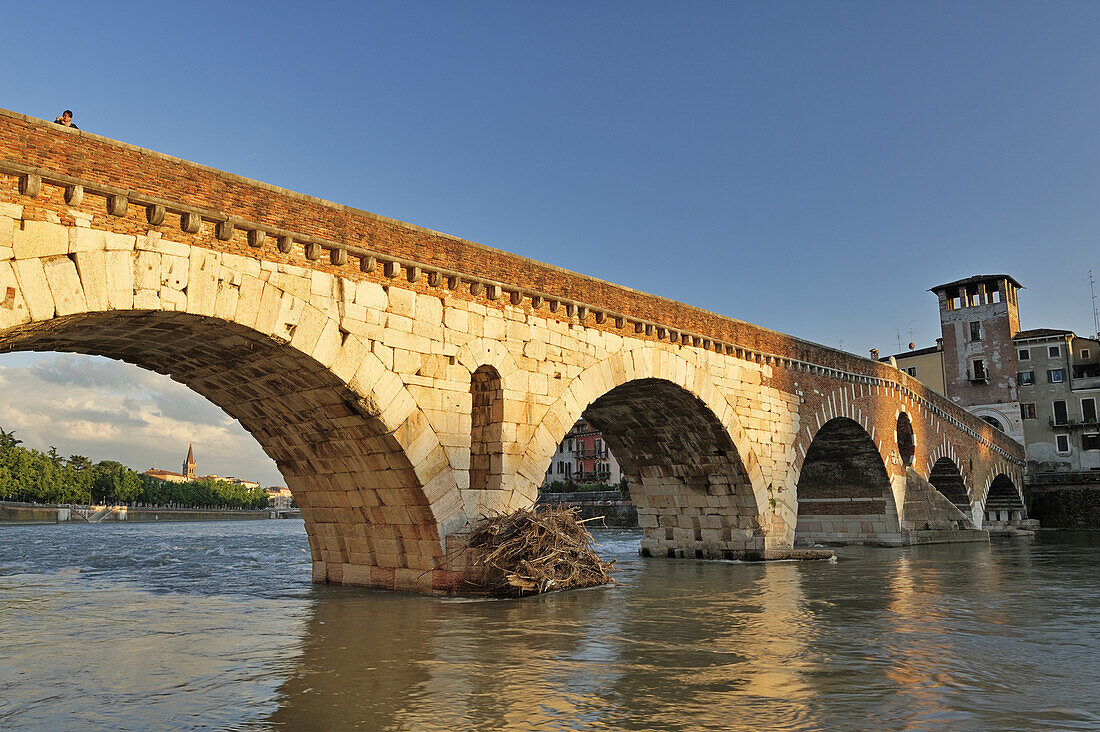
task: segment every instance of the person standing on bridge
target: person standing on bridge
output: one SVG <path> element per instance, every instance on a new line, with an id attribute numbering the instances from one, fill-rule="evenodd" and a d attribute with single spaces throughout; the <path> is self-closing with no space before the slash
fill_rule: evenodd
<path id="1" fill-rule="evenodd" d="M 65 110 L 62 115 L 58 116 L 55 120 L 55 123 L 75 129 L 79 129 L 76 125 L 72 123 L 73 114 L 71 110 Z"/>

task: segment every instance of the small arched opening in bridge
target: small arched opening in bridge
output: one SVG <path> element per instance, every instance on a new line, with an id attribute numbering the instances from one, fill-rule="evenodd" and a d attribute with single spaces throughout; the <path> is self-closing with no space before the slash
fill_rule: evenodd
<path id="1" fill-rule="evenodd" d="M 901 460 L 907 468 L 913 464 L 915 453 L 915 436 L 911 421 L 906 412 L 902 412 L 898 415 L 896 430 L 896 440 Z"/>
<path id="2" fill-rule="evenodd" d="M 950 458 L 942 457 L 936 461 L 931 470 L 928 481 L 942 494 L 947 498 L 962 512 L 969 517 L 971 513 L 971 504 L 969 495 L 959 468 Z"/>
<path id="3" fill-rule="evenodd" d="M 504 399 L 500 374 L 492 365 L 482 365 L 471 375 L 471 395 L 472 403 L 471 426 L 470 488 L 478 490 L 500 490 L 502 482 L 502 432 Z"/>
<path id="4" fill-rule="evenodd" d="M 369 383 L 360 394 L 328 368 L 288 343 L 230 321 L 178 312 L 159 311 L 112 311 L 83 313 L 30 323 L 0 333 L 0 349 L 7 351 L 52 351 L 104 356 L 167 375 L 215 404 L 240 423 L 276 464 L 300 508 L 305 522 L 316 580 L 394 586 L 414 586 L 413 578 L 431 569 L 442 554 L 437 524 L 420 482 L 392 427 L 384 424 Z"/>
<path id="5" fill-rule="evenodd" d="M 644 534 L 641 553 L 647 556 L 714 558 L 740 558 L 765 549 L 756 499 L 743 460 L 722 423 L 700 398 L 672 382 L 656 378 L 644 378 L 623 383 L 592 402 L 581 416 L 600 432 L 621 467 Z"/>
<path id="6" fill-rule="evenodd" d="M 795 543 L 806 544 L 822 542 L 837 543 L 857 542 L 868 543 L 894 543 L 900 540 L 900 531 L 888 474 L 878 449 L 867 431 L 858 423 L 848 418 L 840 417 L 828 421 L 819 429 L 806 453 L 797 483 L 798 516 L 795 535 Z"/>
<path id="7" fill-rule="evenodd" d="M 1018 522 L 1026 518 L 1026 509 L 1021 497 L 1019 490 L 1011 479 L 1003 473 L 997 475 L 991 483 L 988 491 L 983 509 L 983 526 L 987 528 L 1002 528 Z"/>

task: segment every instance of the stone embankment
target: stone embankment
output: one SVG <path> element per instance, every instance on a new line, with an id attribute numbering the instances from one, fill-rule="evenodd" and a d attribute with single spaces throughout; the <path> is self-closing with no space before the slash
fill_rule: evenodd
<path id="1" fill-rule="evenodd" d="M 137 508 L 118 507 L 112 510 L 96 512 L 93 507 L 77 507 L 6 502 L 0 502 L 0 524 L 50 524 L 70 522 L 79 523 L 118 522 L 163 522 L 253 520 L 279 518 L 279 512 L 272 510 L 215 510 L 193 509 Z"/>

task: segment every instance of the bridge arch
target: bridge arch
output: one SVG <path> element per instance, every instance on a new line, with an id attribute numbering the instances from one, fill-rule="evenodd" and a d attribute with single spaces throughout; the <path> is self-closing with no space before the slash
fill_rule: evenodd
<path id="1" fill-rule="evenodd" d="M 830 419 L 818 428 L 805 452 L 797 473 L 796 492 L 798 511 L 795 540 L 800 543 L 840 541 L 847 542 L 895 543 L 900 541 L 900 526 L 889 474 L 880 447 L 870 433 L 860 423 L 849 417 L 840 416 Z"/>
<path id="2" fill-rule="evenodd" d="M 1019 488 L 1009 475 L 999 472 L 991 481 L 985 496 L 982 507 L 983 526 L 990 527 L 1001 527 L 1018 522 L 1026 517 L 1026 508 Z"/>
<path id="3" fill-rule="evenodd" d="M 235 417 L 277 464 L 305 517 L 315 579 L 412 589 L 429 587 L 442 555 L 442 538 L 467 521 L 454 475 L 432 426 L 398 377 L 372 352 L 369 341 L 340 329 L 334 278 L 319 279 L 329 290 L 309 299 L 310 272 L 286 266 L 281 272 L 262 272 L 256 260 L 176 243 L 138 237 L 135 249 L 87 249 L 73 255 L 15 260 L 18 289 L 8 297 L 25 309 L 12 308 L 0 326 L 0 346 L 5 350 L 49 350 L 106 356 L 171 376 Z"/>
<path id="4" fill-rule="evenodd" d="M 733 408 L 711 381 L 705 370 L 672 353 L 654 348 L 641 347 L 620 352 L 578 374 L 536 427 L 520 468 L 527 499 L 533 501 L 549 460 L 568 429 L 582 416 L 599 430 L 618 460 L 629 483 L 645 535 L 643 552 L 663 556 L 735 557 L 764 549 L 765 525 L 787 525 L 782 516 L 768 510 L 768 495 L 756 456 Z"/>
<path id="5" fill-rule="evenodd" d="M 959 467 L 952 458 L 945 456 L 936 458 L 929 471 L 928 481 L 943 495 L 968 517 L 972 515 L 972 499 L 963 474 Z"/>

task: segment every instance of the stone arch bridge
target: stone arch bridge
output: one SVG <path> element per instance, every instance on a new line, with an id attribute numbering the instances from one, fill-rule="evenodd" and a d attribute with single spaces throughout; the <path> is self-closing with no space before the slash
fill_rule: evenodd
<path id="1" fill-rule="evenodd" d="M 276 462 L 303 511 L 316 580 L 432 592 L 459 589 L 466 570 L 446 560 L 478 516 L 532 505 L 556 445 L 581 415 L 601 430 L 622 465 L 644 529 L 643 554 L 682 557 L 766 557 L 800 542 L 847 541 L 893 544 L 948 539 L 981 526 L 987 504 L 1022 516 L 1023 447 L 890 366 L 431 231 L 269 186 L 90 134 L 0 110 L 0 349 L 96 353 L 167 374 L 214 402 L 243 425 Z"/>

